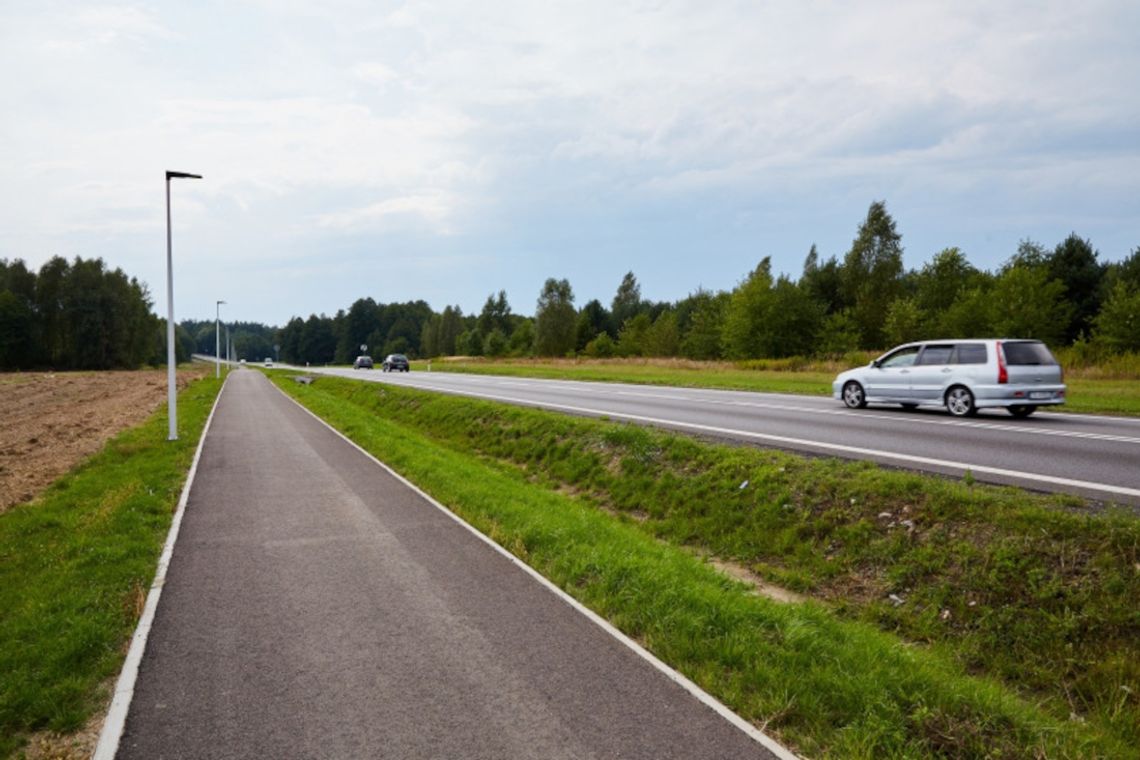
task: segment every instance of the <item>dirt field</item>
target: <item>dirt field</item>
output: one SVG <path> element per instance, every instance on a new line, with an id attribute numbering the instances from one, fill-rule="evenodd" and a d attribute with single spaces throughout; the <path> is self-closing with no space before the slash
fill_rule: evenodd
<path id="1" fill-rule="evenodd" d="M 166 371 L 159 369 L 136 371 L 54 373 L 0 373 L 0 514 L 11 506 L 30 500 L 55 479 L 101 448 L 106 441 L 123 429 L 141 423 L 166 400 Z M 178 371 L 178 386 L 183 388 L 193 377 L 205 374 L 211 367 L 200 365 Z"/>

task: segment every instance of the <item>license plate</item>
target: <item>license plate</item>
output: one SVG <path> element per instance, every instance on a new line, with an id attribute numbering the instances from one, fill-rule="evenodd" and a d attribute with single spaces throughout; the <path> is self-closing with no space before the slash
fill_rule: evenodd
<path id="1" fill-rule="evenodd" d="M 1032 399 L 1046 399 L 1052 397 L 1053 394 L 1050 392 L 1042 392 L 1031 392 L 1028 396 Z"/>

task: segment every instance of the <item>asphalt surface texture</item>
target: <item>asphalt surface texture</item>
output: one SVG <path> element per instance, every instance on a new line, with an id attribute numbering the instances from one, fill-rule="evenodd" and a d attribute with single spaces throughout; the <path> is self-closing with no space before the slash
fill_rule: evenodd
<path id="1" fill-rule="evenodd" d="M 260 372 L 236 371 L 228 378 L 207 436 L 143 660 L 117 758 L 173 758 L 772 758 L 764 747 L 701 702 L 544 586 L 287 399 Z"/>
<path id="2" fill-rule="evenodd" d="M 604 416 L 756 445 L 830 456 L 870 460 L 893 466 L 960 477 L 968 470 L 977 480 L 1051 492 L 1069 493 L 1103 502 L 1140 506 L 1140 419 L 1107 417 L 1039 411 L 1035 416 L 1018 421 L 1003 409 L 982 411 L 974 418 L 954 418 L 942 408 L 924 407 L 910 412 L 888 404 L 852 411 L 830 397 L 550 380 L 440 372 L 387 373 L 346 368 L 293 368 L 300 372 L 327 374 L 402 385 L 589 416 Z"/>

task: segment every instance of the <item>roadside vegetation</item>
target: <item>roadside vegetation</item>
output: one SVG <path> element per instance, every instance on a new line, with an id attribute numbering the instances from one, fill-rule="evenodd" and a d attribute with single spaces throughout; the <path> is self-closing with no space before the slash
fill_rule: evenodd
<path id="1" fill-rule="evenodd" d="M 1081 500 L 890 471 L 873 465 L 713 444 L 645 428 L 334 378 L 303 386 L 277 375 L 282 388 L 744 716 L 809 757 L 862 758 L 905 757 L 956 758 L 991 757 L 1109 758 L 1132 757 L 1140 740 L 1140 525 L 1133 512 L 1092 508 Z M 782 604 L 757 591 L 769 583 L 806 599 Z"/>
<path id="2" fill-rule="evenodd" d="M 815 359 L 800 357 L 770 360 L 726 361 L 696 361 L 679 359 L 492 359 L 477 357 L 455 357 L 430 362 L 431 371 L 603 382 L 611 382 L 830 396 L 835 375 L 841 371 L 866 364 L 878 353 L 854 351 L 839 359 Z M 1057 411 L 1140 416 L 1140 354 L 1127 354 L 1091 360 L 1072 349 L 1063 349 L 1055 352 L 1065 371 L 1065 381 L 1069 388 L 1067 403 Z M 413 370 L 428 370 L 428 362 L 415 362 Z"/>
<path id="3" fill-rule="evenodd" d="M 100 452 L 48 487 L 41 495 L 0 515 L 0 757 L 13 757 L 34 733 L 43 732 L 72 733 L 107 705 L 112 678 L 117 676 L 155 572 L 157 561 L 204 425 L 221 384 L 212 378 L 195 381 L 178 395 L 179 441 L 168 442 L 165 406 L 142 425 L 113 437 Z"/>

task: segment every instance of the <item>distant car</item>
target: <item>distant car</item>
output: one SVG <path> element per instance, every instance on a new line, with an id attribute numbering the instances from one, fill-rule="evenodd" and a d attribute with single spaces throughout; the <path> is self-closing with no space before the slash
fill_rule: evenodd
<path id="1" fill-rule="evenodd" d="M 356 358 L 353 365 L 354 369 L 373 369 L 373 361 L 370 356 L 362 355 Z"/>
<path id="2" fill-rule="evenodd" d="M 1029 417 L 1039 406 L 1064 404 L 1066 399 L 1062 368 L 1043 343 L 1035 340 L 1005 339 L 962 339 L 915 342 L 898 346 L 864 367 L 841 372 L 833 382 L 833 396 L 851 409 L 862 408 L 869 403 L 897 403 L 910 410 L 925 404 L 945 406 L 952 415 L 961 417 L 974 415 L 980 408 L 1004 407 L 1014 417 Z"/>
<path id="3" fill-rule="evenodd" d="M 273 359 L 270 357 L 266 357 L 264 360 L 264 366 L 267 367 L 272 367 L 273 365 Z"/>
<path id="4" fill-rule="evenodd" d="M 382 361 L 382 372 L 400 371 L 407 372 L 410 370 L 408 358 L 402 354 L 390 354 Z"/>
<path id="5" fill-rule="evenodd" d="M 240 365 L 244 365 L 248 362 L 245 361 L 247 360 L 243 358 L 244 359 L 240 359 L 239 363 Z"/>

